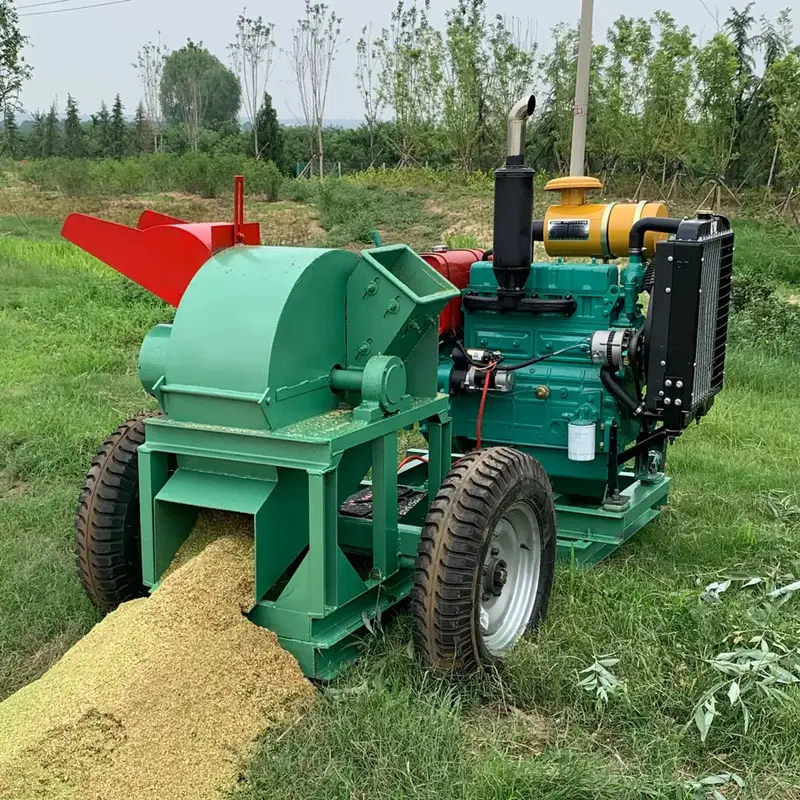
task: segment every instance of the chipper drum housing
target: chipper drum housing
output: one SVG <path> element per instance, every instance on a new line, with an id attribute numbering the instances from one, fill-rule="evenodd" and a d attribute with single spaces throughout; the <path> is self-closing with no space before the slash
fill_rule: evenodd
<path id="1" fill-rule="evenodd" d="M 723 383 L 734 237 L 725 218 L 704 213 L 689 220 L 670 220 L 662 203 L 590 205 L 583 194 L 597 185 L 585 178 L 556 181 L 563 200 L 541 222 L 533 219 L 533 170 L 524 165 L 525 126 L 536 102 L 526 97 L 510 113 L 507 162 L 496 174 L 494 247 L 489 252 L 436 250 L 421 257 L 402 244 L 361 251 L 259 246 L 258 226 L 244 222 L 242 184 L 237 181 L 235 222 L 196 226 L 146 211 L 137 230 L 75 214 L 65 223 L 64 236 L 177 307 L 173 322 L 155 327 L 142 344 L 139 368 L 143 388 L 158 401 L 159 410 L 127 421 L 103 446 L 84 489 L 77 524 L 79 570 L 90 596 L 105 610 L 156 586 L 204 508 L 250 515 L 255 539 L 255 604 L 250 619 L 275 631 L 309 676 L 329 678 L 357 655 L 365 632 L 386 609 L 410 597 L 416 650 L 430 666 L 468 671 L 502 658 L 546 612 L 557 554 L 582 564 L 601 560 L 658 515 L 668 499 L 670 480 L 664 473 L 667 444 L 709 410 Z M 398 461 L 399 435 L 416 426 L 428 442 Z M 536 240 L 557 260 L 533 261 Z M 610 259 L 627 254 L 623 271 Z"/>

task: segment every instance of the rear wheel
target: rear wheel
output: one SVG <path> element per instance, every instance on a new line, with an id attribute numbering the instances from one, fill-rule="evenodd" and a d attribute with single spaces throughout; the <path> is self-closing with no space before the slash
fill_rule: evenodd
<path id="1" fill-rule="evenodd" d="M 109 612 L 122 603 L 145 594 L 142 577 L 138 469 L 138 447 L 145 442 L 145 420 L 161 413 L 152 412 L 138 415 L 121 425 L 106 441 L 93 461 L 80 497 L 76 519 L 76 561 L 82 585 L 93 603 L 104 612 Z"/>
<path id="2" fill-rule="evenodd" d="M 468 672 L 490 666 L 509 652 L 526 631 L 537 625 L 546 612 L 552 587 L 556 550 L 556 518 L 552 490 L 545 472 L 534 458 L 511 448 L 501 447 L 475 451 L 453 465 L 428 513 L 420 541 L 412 595 L 415 646 L 422 660 L 431 667 Z"/>

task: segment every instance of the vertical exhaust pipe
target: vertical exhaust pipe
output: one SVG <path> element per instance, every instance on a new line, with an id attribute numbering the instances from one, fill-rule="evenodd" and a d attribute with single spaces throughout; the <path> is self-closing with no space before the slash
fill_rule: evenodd
<path id="1" fill-rule="evenodd" d="M 495 171 L 493 269 L 498 285 L 498 295 L 505 308 L 512 309 L 520 297 L 524 296 L 524 288 L 530 274 L 533 244 L 533 212 L 534 170 L 524 165 L 526 123 L 536 108 L 535 96 L 519 100 L 509 112 L 507 132 L 507 154 L 505 166 Z"/>

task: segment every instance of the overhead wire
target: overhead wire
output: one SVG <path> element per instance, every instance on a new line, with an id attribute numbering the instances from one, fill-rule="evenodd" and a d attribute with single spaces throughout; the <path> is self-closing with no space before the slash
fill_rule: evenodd
<path id="1" fill-rule="evenodd" d="M 46 2 L 39 2 L 30 4 L 20 5 L 16 6 L 17 10 L 21 10 L 31 8 L 36 8 L 44 6 L 61 5 L 69 2 L 73 2 L 76 0 L 46 0 Z"/>
<path id="2" fill-rule="evenodd" d="M 77 6 L 67 8 L 51 9 L 44 11 L 39 11 L 27 13 L 22 13 L 17 16 L 21 17 L 38 16 L 56 14 L 89 9 L 99 8 L 124 4 L 131 2 L 133 0 L 108 0 L 104 2 L 87 5 Z M 52 0 L 54 4 L 60 0 Z"/>

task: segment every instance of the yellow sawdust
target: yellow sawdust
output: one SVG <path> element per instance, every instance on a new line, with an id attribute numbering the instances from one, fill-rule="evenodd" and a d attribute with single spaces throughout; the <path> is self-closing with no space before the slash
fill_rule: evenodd
<path id="1" fill-rule="evenodd" d="M 128 602 L 104 619 L 45 675 L 0 704 L 0 798 L 63 800 L 144 800 L 149 797 L 182 800 L 216 798 L 233 787 L 256 739 L 266 728 L 289 725 L 310 701 L 314 693 L 294 658 L 279 646 L 275 634 L 249 622 L 241 613 L 253 604 L 253 559 L 252 520 L 217 514 L 203 517 L 177 560 L 179 565 L 150 598 Z"/>

